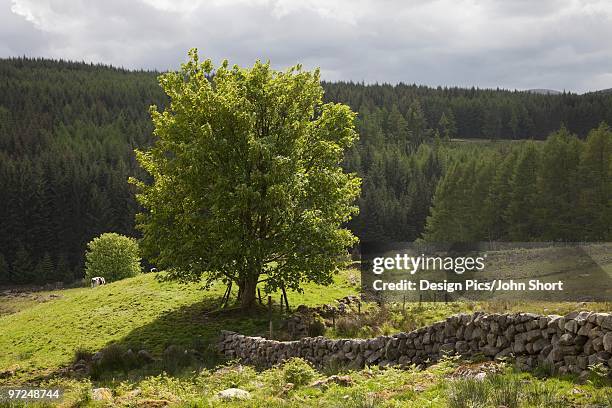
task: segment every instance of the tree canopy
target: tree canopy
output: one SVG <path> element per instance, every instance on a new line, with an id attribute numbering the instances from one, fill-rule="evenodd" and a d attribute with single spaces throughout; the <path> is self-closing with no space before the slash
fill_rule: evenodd
<path id="1" fill-rule="evenodd" d="M 208 283 L 218 280 L 238 284 L 242 307 L 253 304 L 258 283 L 265 282 L 268 289 L 287 288 L 299 290 L 301 282 L 308 281 L 329 284 L 334 271 L 341 266 L 346 249 L 355 243 L 356 237 L 344 226 L 358 210 L 354 202 L 360 191 L 360 179 L 354 174 L 344 172 L 341 165 L 345 152 L 358 138 L 353 125 L 355 115 L 346 104 L 324 103 L 318 70 L 305 72 L 299 65 L 282 72 L 273 70 L 268 63 L 256 62 L 252 68 L 229 67 L 227 60 L 215 70 L 210 60 L 199 61 L 197 51 L 192 49 L 189 60 L 178 72 L 170 72 L 160 76 L 160 84 L 171 101 L 163 112 L 152 106 L 155 142 L 152 148 L 136 152 L 138 161 L 150 176 L 151 182 L 134 180 L 140 190 L 136 197 L 146 210 L 137 216 L 138 228 L 143 232 L 143 248 L 155 263 L 169 270 L 169 279 L 197 280 L 203 275 Z"/>

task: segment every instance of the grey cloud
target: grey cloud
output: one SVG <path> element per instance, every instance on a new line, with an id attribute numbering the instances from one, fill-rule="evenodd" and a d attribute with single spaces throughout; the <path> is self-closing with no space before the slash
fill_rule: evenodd
<path id="1" fill-rule="evenodd" d="M 232 63 L 249 66 L 256 59 L 270 59 L 276 67 L 285 67 L 300 62 L 309 68 L 320 66 L 325 79 L 375 82 L 403 82 L 433 85 L 565 89 L 578 92 L 612 86 L 612 50 L 606 38 L 612 38 L 612 5 L 607 1 L 583 0 L 504 1 L 500 0 L 370 1 L 341 1 L 330 5 L 330 1 L 248 0 L 174 2 L 165 0 L 120 1 L 13 0 L 11 5 L 0 6 L 0 56 L 31 55 L 101 62 L 127 67 L 165 70 L 176 68 L 185 58 L 187 50 L 194 46 L 216 61 L 226 58 Z"/>

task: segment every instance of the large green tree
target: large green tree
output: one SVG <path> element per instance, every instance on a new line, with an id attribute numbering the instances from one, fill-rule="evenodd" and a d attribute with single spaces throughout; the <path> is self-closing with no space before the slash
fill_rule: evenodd
<path id="1" fill-rule="evenodd" d="M 360 189 L 360 180 L 356 175 L 344 172 L 340 166 L 345 151 L 358 138 L 353 126 L 355 115 L 347 105 L 322 102 L 323 94 L 318 71 L 303 71 L 299 65 L 282 72 L 273 70 L 268 63 L 256 62 L 252 68 L 229 67 L 226 61 L 215 70 L 210 60 L 200 62 L 196 50 L 191 50 L 189 61 L 178 71 L 162 75 L 159 82 L 170 99 L 170 105 L 161 113 L 154 106 L 151 111 L 157 139 L 151 149 L 136 152 L 138 160 L 151 177 L 151 182 L 135 181 L 139 188 L 138 200 L 146 210 L 136 218 L 143 235 L 143 247 L 149 257 L 159 266 L 169 270 L 169 279 L 197 280 L 204 276 L 208 284 L 218 280 L 238 284 L 242 307 L 253 305 L 258 284 L 265 281 L 269 290 L 283 287 L 299 290 L 302 282 L 307 281 L 330 284 L 333 272 L 342 264 L 343 252 L 357 241 L 350 231 L 342 226 L 358 211 L 354 203 Z"/>

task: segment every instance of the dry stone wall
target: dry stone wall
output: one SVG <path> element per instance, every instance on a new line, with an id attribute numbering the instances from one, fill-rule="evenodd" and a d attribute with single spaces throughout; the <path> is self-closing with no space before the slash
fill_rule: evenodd
<path id="1" fill-rule="evenodd" d="M 609 373 L 612 366 L 612 314 L 607 313 L 575 312 L 564 316 L 543 316 L 529 313 L 511 314 L 488 314 L 480 313 L 455 315 L 435 324 L 411 332 L 366 339 L 327 339 L 323 337 L 312 337 L 283 342 L 257 337 L 251 337 L 224 330 L 218 345 L 220 353 L 228 358 L 239 359 L 244 363 L 268 367 L 294 357 L 302 357 L 318 367 L 329 365 L 342 365 L 356 369 L 368 365 L 391 366 L 424 365 L 436 361 L 445 354 L 454 354 L 467 357 L 480 354 L 492 359 L 514 357 L 517 365 L 525 370 L 547 362 L 561 373 L 583 373 L 590 365 L 600 363 Z"/>

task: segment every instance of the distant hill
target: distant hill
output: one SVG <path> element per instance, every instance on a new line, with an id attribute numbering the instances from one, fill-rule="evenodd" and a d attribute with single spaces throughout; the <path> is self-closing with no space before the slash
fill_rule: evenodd
<path id="1" fill-rule="evenodd" d="M 535 94 L 544 95 L 558 95 L 563 93 L 557 90 L 547 89 L 536 88 L 538 89 L 530 89 L 525 92 L 527 92 Z"/>

